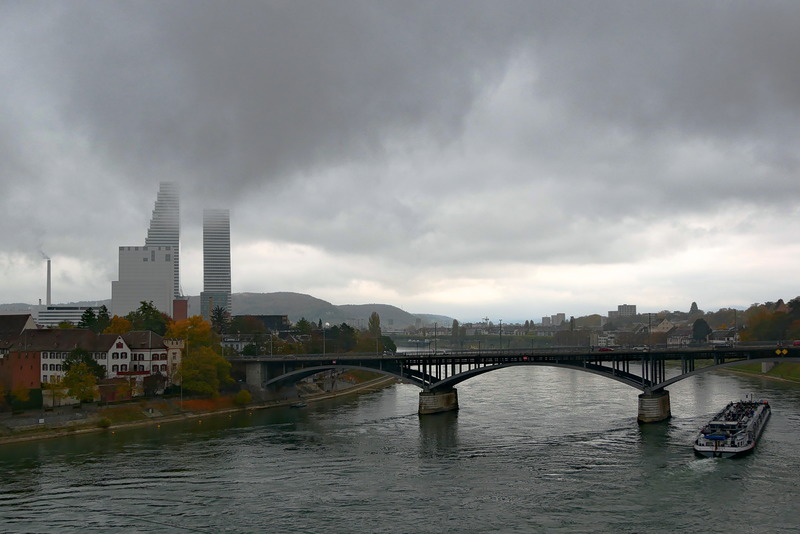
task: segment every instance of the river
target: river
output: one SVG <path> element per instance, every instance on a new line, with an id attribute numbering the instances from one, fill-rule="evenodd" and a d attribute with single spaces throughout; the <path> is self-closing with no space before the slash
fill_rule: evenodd
<path id="1" fill-rule="evenodd" d="M 518 367 L 482 375 L 458 386 L 460 412 L 422 417 L 417 416 L 418 388 L 401 384 L 359 396 L 310 404 L 307 408 L 262 410 L 152 427 L 0 446 L 0 529 L 4 532 L 203 532 L 362 533 L 701 532 L 800 532 L 800 455 L 800 386 L 731 374 L 707 373 L 670 386 L 673 418 L 669 422 L 640 426 L 636 423 L 638 391 L 602 377 L 567 369 Z M 690 445 L 698 428 L 728 402 L 752 393 L 770 401 L 774 412 L 755 454 L 737 460 L 695 458 Z"/>

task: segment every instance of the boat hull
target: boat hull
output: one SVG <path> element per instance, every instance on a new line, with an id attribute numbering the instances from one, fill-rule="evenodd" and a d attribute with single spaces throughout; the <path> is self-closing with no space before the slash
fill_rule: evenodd
<path id="1" fill-rule="evenodd" d="M 769 405 L 766 401 L 756 402 L 749 401 L 730 404 L 724 409 L 702 430 L 695 440 L 693 448 L 696 455 L 702 457 L 727 458 L 741 457 L 753 452 L 771 415 L 771 410 Z"/>

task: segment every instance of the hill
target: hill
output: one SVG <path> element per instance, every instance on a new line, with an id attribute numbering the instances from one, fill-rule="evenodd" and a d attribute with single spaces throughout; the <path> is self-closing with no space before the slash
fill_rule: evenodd
<path id="1" fill-rule="evenodd" d="M 272 293 L 233 293 L 233 310 L 235 315 L 287 315 L 290 321 L 295 322 L 303 317 L 312 322 L 322 321 L 333 325 L 345 323 L 357 328 L 366 328 L 371 312 L 378 312 L 382 327 L 385 331 L 402 330 L 410 326 L 431 326 L 435 323 L 449 327 L 454 319 L 445 316 L 424 314 L 412 314 L 392 305 L 382 304 L 360 304 L 336 305 L 306 294 L 287 292 L 276 292 Z M 46 307 L 20 303 L 0 304 L 0 314 L 15 313 L 36 313 Z M 196 315 L 200 313 L 200 296 L 189 296 L 189 315 Z M 110 308 L 111 304 L 110 300 L 74 302 L 67 305 L 90 306 L 98 306 L 104 304 Z"/>
<path id="2" fill-rule="evenodd" d="M 346 323 L 357 328 L 366 328 L 370 315 L 374 312 L 378 313 L 384 330 L 402 330 L 419 322 L 419 326 L 430 325 L 438 321 L 440 325 L 450 326 L 453 319 L 444 316 L 409 313 L 395 306 L 384 304 L 359 304 L 337 305 L 305 294 L 289 292 L 276 292 L 272 293 L 233 293 L 233 309 L 235 315 L 287 315 L 292 323 L 304 318 L 312 322 L 322 321 L 332 325 Z M 199 297 L 190 297 L 189 302 L 190 314 L 199 314 Z"/>

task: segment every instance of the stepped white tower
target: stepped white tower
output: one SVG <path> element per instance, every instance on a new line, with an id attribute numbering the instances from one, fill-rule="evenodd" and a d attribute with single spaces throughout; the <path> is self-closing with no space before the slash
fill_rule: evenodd
<path id="1" fill-rule="evenodd" d="M 177 184 L 170 182 L 162 182 L 156 201 L 145 242 L 145 246 L 170 246 L 174 259 L 173 284 L 173 298 L 181 297 L 180 280 L 179 246 L 180 242 L 180 215 L 179 192 Z"/>

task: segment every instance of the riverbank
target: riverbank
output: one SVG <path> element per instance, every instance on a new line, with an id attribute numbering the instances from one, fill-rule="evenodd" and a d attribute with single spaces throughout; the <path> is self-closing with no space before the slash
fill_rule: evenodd
<path id="1" fill-rule="evenodd" d="M 0 421 L 0 445 L 56 438 L 73 435 L 103 432 L 113 432 L 124 429 L 165 424 L 238 412 L 292 406 L 300 400 L 306 404 L 329 399 L 343 397 L 382 388 L 396 383 L 396 379 L 384 376 L 363 382 L 344 389 L 306 394 L 299 398 L 251 403 L 243 406 L 235 406 L 232 397 L 223 397 L 216 399 L 194 399 L 184 400 L 163 398 L 137 401 L 108 406 L 86 405 L 78 408 L 64 407 L 52 410 L 3 417 Z"/>

